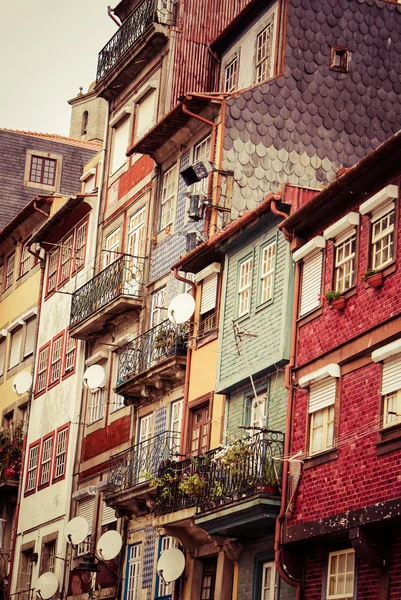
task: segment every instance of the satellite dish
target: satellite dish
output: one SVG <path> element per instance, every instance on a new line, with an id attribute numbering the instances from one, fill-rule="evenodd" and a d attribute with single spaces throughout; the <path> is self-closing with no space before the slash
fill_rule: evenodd
<path id="1" fill-rule="evenodd" d="M 178 579 L 184 570 L 185 566 L 185 558 L 182 552 L 177 548 L 172 548 L 162 552 L 157 564 L 157 571 L 167 584 Z"/>
<path id="2" fill-rule="evenodd" d="M 114 530 L 111 530 L 104 533 L 100 538 L 97 544 L 97 552 L 101 559 L 102 560 L 111 560 L 117 556 L 121 549 L 123 541 L 120 533 Z"/>
<path id="3" fill-rule="evenodd" d="M 83 379 L 85 384 L 88 388 L 92 390 L 100 387 L 104 384 L 105 380 L 105 369 L 100 365 L 96 364 L 87 368 L 84 373 Z"/>
<path id="4" fill-rule="evenodd" d="M 75 546 L 83 542 L 87 538 L 89 530 L 89 525 L 84 517 L 76 517 L 71 519 L 67 525 L 65 531 L 67 542 Z"/>
<path id="5" fill-rule="evenodd" d="M 173 323 L 177 324 L 181 324 L 189 320 L 193 314 L 195 310 L 195 301 L 192 295 L 185 293 L 176 296 L 170 303 L 168 309 L 168 319 Z"/>
<path id="6" fill-rule="evenodd" d="M 55 574 L 51 572 L 45 572 L 38 578 L 36 586 L 36 592 L 43 600 L 47 600 L 51 598 L 56 592 L 58 588 L 59 584 L 58 580 Z"/>
<path id="7" fill-rule="evenodd" d="M 33 378 L 31 373 L 25 372 L 19 372 L 15 377 L 13 381 L 12 387 L 15 392 L 19 396 L 30 390 L 32 383 Z"/>

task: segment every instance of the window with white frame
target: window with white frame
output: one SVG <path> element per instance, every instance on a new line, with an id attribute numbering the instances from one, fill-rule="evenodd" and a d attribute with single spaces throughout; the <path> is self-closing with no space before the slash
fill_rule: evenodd
<path id="1" fill-rule="evenodd" d="M 401 355 L 399 354 L 383 361 L 382 376 L 382 387 L 381 392 L 383 400 L 383 427 L 391 427 L 391 426 L 401 422 Z"/>
<path id="2" fill-rule="evenodd" d="M 73 250 L 74 236 L 72 233 L 61 242 L 61 251 L 60 268 L 60 272 L 59 283 L 65 282 L 70 276 L 73 254 Z"/>
<path id="3" fill-rule="evenodd" d="M 273 44 L 274 22 L 274 15 L 272 15 L 269 24 L 257 35 L 256 44 L 256 67 L 255 78 L 257 84 L 272 76 L 273 72 Z"/>
<path id="4" fill-rule="evenodd" d="M 61 364 L 62 352 L 64 336 L 62 335 L 53 340 L 52 346 L 51 357 L 50 374 L 49 385 L 59 381 L 61 372 Z"/>
<path id="5" fill-rule="evenodd" d="M 23 334 L 23 329 L 24 328 L 20 327 L 12 331 L 11 337 L 11 341 L 9 359 L 8 369 L 11 369 L 20 363 L 21 353 Z"/>
<path id="6" fill-rule="evenodd" d="M 300 306 L 299 315 L 303 316 L 320 306 L 321 302 L 320 295 L 321 297 L 323 257 L 323 252 L 320 250 L 315 250 L 303 258 Z M 294 253 L 294 260 L 296 260 L 296 253 Z"/>
<path id="7" fill-rule="evenodd" d="M 236 89 L 237 85 L 238 67 L 238 60 L 236 56 L 224 69 L 224 87 L 223 85 L 224 92 L 230 92 Z"/>
<path id="8" fill-rule="evenodd" d="M 42 449 L 41 463 L 40 478 L 39 485 L 44 485 L 50 482 L 51 469 L 51 465 L 53 446 L 53 434 L 43 440 Z"/>
<path id="9" fill-rule="evenodd" d="M 329 553 L 328 560 L 327 577 L 326 600 L 352 600 L 354 595 L 355 565 L 355 553 L 353 549 L 348 549 Z"/>
<path id="10" fill-rule="evenodd" d="M 126 600 L 140 600 L 142 587 L 142 543 L 134 544 L 128 547 L 127 572 L 126 581 L 127 579 Z"/>
<path id="11" fill-rule="evenodd" d="M 395 204 L 392 202 L 372 213 L 371 222 L 371 265 L 372 269 L 380 269 L 393 261 L 394 257 L 394 234 L 395 212 Z"/>
<path id="12" fill-rule="evenodd" d="M 129 144 L 130 130 L 130 126 L 131 122 L 130 118 L 126 118 L 124 121 L 120 121 L 113 131 L 112 148 L 111 158 L 110 175 L 114 174 L 119 169 L 126 163 L 128 159 L 126 155 L 126 151 Z"/>
<path id="13" fill-rule="evenodd" d="M 107 236 L 106 236 L 104 244 L 103 257 L 103 268 L 107 267 L 119 257 L 120 244 L 121 236 L 121 227 L 119 227 Z"/>
<path id="14" fill-rule="evenodd" d="M 310 427 L 309 433 L 310 437 L 309 451 L 311 455 L 326 451 L 333 448 L 334 438 L 334 424 L 335 404 L 337 381 L 336 377 L 327 377 L 310 385 L 309 403 Z"/>
<path id="15" fill-rule="evenodd" d="M 147 133 L 155 123 L 156 111 L 156 104 L 157 94 L 154 88 L 149 91 L 136 103 L 135 114 L 135 141 L 137 141 Z"/>
<path id="16" fill-rule="evenodd" d="M 93 515 L 95 504 L 95 500 L 92 496 L 84 499 L 79 502 L 78 507 L 78 516 L 83 518 L 87 521 L 88 525 L 88 534 L 85 540 L 77 546 L 76 551 L 76 556 L 81 556 L 89 551 L 89 542 L 92 531 L 93 521 Z"/>
<path id="17" fill-rule="evenodd" d="M 158 579 L 158 587 L 156 599 L 165 597 L 173 594 L 175 581 L 167 583 L 160 577 Z M 172 548 L 178 548 L 179 544 L 176 538 L 171 536 L 163 536 L 160 541 L 160 551 L 159 558 L 163 552 Z"/>
<path id="18" fill-rule="evenodd" d="M 15 253 L 14 253 L 8 257 L 6 267 L 5 286 L 5 290 L 9 289 L 12 285 L 14 280 L 15 264 Z"/>
<path id="19" fill-rule="evenodd" d="M 0 339 L 0 376 L 1 378 L 4 374 L 5 365 L 6 347 L 6 337 L 5 339 L 4 337 Z"/>
<path id="20" fill-rule="evenodd" d="M 27 471 L 26 492 L 34 490 L 36 486 L 37 473 L 39 454 L 39 442 L 29 448 L 28 458 Z"/>
<path id="21" fill-rule="evenodd" d="M 355 265 L 356 243 L 356 230 L 355 229 L 347 232 L 335 239 L 335 273 L 334 290 L 338 291 L 342 293 L 354 285 L 355 281 Z"/>
<path id="22" fill-rule="evenodd" d="M 204 336 L 215 329 L 217 324 L 216 306 L 217 302 L 218 273 L 212 273 L 203 279 L 202 284 L 200 315 L 198 332 L 198 336 Z"/>
<path id="23" fill-rule="evenodd" d="M 129 219 L 129 224 L 127 250 L 127 254 L 131 256 L 127 257 L 128 263 L 128 272 L 127 283 L 129 287 L 129 293 L 134 294 L 138 291 L 140 282 L 142 281 L 145 249 L 145 208 L 142 208 Z"/>
<path id="24" fill-rule="evenodd" d="M 39 351 L 38 364 L 37 374 L 36 389 L 36 393 L 42 392 L 46 387 L 46 383 L 49 358 L 49 345 L 46 346 Z"/>
<path id="25" fill-rule="evenodd" d="M 20 262 L 19 276 L 21 277 L 30 271 L 30 270 L 34 265 L 34 258 L 32 254 L 28 251 L 28 245 L 24 244 L 21 249 Z"/>
<path id="26" fill-rule="evenodd" d="M 105 412 L 106 392 L 106 378 L 107 360 L 103 360 L 98 363 L 104 370 L 105 375 L 104 379 L 98 387 L 98 388 L 89 390 L 89 423 L 93 423 L 103 418 Z"/>
<path id="27" fill-rule="evenodd" d="M 66 465 L 67 448 L 68 438 L 68 427 L 64 427 L 63 429 L 58 430 L 56 436 L 55 456 L 54 479 L 62 478 L 65 475 Z"/>
<path id="28" fill-rule="evenodd" d="M 35 343 L 36 329 L 36 316 L 35 316 L 26 321 L 25 332 L 24 346 L 23 357 L 25 358 L 33 354 L 34 347 Z"/>
<path id="29" fill-rule="evenodd" d="M 266 245 L 261 248 L 261 261 L 260 284 L 260 302 L 261 304 L 272 299 L 273 295 L 274 285 L 275 263 L 276 255 L 276 242 L 275 241 Z"/>
<path id="30" fill-rule="evenodd" d="M 267 426 L 267 418 L 268 396 L 266 392 L 255 397 L 253 396 L 249 398 L 250 406 L 250 420 L 249 425 L 256 429 L 263 428 Z"/>
<path id="31" fill-rule="evenodd" d="M 178 166 L 176 164 L 164 173 L 162 182 L 160 216 L 160 230 L 162 230 L 173 223 L 174 210 L 175 206 L 178 183 Z"/>
<path id="32" fill-rule="evenodd" d="M 58 264 L 59 258 L 59 248 L 55 248 L 49 255 L 48 263 L 49 263 L 48 269 L 47 288 L 48 293 L 56 289 L 57 281 Z"/>
<path id="33" fill-rule="evenodd" d="M 210 150 L 211 136 L 209 135 L 194 146 L 193 157 L 192 163 L 196 164 L 200 162 L 204 163 L 210 160 Z M 201 194 L 205 196 L 207 195 L 208 177 L 205 177 L 192 185 L 192 193 Z"/>
<path id="34" fill-rule="evenodd" d="M 171 420 L 170 429 L 173 433 L 172 448 L 172 451 L 174 446 L 174 452 L 179 452 L 180 439 L 182 427 L 183 400 L 181 399 L 176 401 L 171 404 Z"/>
<path id="35" fill-rule="evenodd" d="M 240 317 L 248 313 L 250 309 L 253 266 L 253 257 L 250 257 L 240 262 L 239 266 L 238 281 L 238 305 L 237 316 Z"/>
<path id="36" fill-rule="evenodd" d="M 78 226 L 76 230 L 75 247 L 75 269 L 77 270 L 81 269 L 84 265 L 85 254 L 85 250 L 87 234 L 87 220 L 85 222 Z"/>
<path id="37" fill-rule="evenodd" d="M 150 327 L 154 327 L 160 324 L 165 319 L 166 315 L 165 305 L 166 297 L 166 286 L 157 291 L 152 294 L 151 312 Z"/>
<path id="38" fill-rule="evenodd" d="M 111 401 L 110 412 L 114 412 L 124 407 L 125 406 L 124 401 L 124 397 L 116 393 L 113 389 Z M 113 388 L 117 385 L 118 369 L 118 356 L 114 352 L 113 359 Z"/>
<path id="39" fill-rule="evenodd" d="M 64 374 L 70 373 L 74 370 L 75 364 L 76 345 L 77 343 L 75 339 L 70 337 L 69 333 L 67 331 L 66 336 L 65 359 L 64 370 Z"/>
<path id="40" fill-rule="evenodd" d="M 275 600 L 277 596 L 278 577 L 274 561 L 269 561 L 262 564 L 262 574 L 261 589 L 260 600 Z"/>

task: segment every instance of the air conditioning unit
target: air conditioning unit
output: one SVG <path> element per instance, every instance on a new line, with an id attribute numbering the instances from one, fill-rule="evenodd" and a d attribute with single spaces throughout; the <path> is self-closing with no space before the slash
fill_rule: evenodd
<path id="1" fill-rule="evenodd" d="M 199 221 L 202 219 L 203 207 L 203 196 L 196 194 L 190 194 L 189 197 L 190 202 L 188 212 L 188 218 L 194 221 Z"/>
<path id="2" fill-rule="evenodd" d="M 190 252 L 196 247 L 197 243 L 197 236 L 196 232 L 186 233 L 186 253 Z"/>

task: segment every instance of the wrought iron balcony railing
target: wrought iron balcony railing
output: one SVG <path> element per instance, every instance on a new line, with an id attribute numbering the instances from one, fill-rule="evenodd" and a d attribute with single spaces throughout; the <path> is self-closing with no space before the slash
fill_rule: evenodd
<path id="1" fill-rule="evenodd" d="M 106 493 L 113 494 L 124 491 L 157 476 L 161 465 L 177 456 L 180 445 L 180 434 L 172 431 L 166 431 L 152 438 L 141 442 L 129 449 L 111 457 L 109 463 L 109 470 Z"/>
<path id="2" fill-rule="evenodd" d="M 173 22 L 174 3 L 169 0 L 142 0 L 135 8 L 119 29 L 99 53 L 96 82 L 99 82 L 117 63 L 124 54 L 132 47 L 134 43 L 140 39 L 146 30 L 151 24 L 156 22 L 168 25 Z"/>
<path id="3" fill-rule="evenodd" d="M 143 294 L 142 273 L 143 261 L 123 256 L 112 263 L 96 275 L 89 281 L 80 288 L 74 292 L 72 298 L 70 320 L 70 328 L 72 329 L 80 324 L 99 310 L 103 308 L 121 296 L 128 296 L 140 298 Z"/>
<path id="4" fill-rule="evenodd" d="M 185 327 L 173 324 L 168 320 L 166 320 L 146 332 L 121 348 L 119 352 L 119 358 L 117 380 L 117 385 L 121 384 L 127 380 L 145 371 L 165 359 L 172 356 L 185 356 L 187 349 L 187 336 Z"/>
<path id="5" fill-rule="evenodd" d="M 282 465 L 281 461 L 276 459 L 283 456 L 284 433 L 268 430 L 230 445 L 227 449 L 217 449 L 196 457 L 192 457 L 159 470 L 158 486 L 156 498 L 156 513 L 164 514 L 195 506 L 200 513 L 234 502 L 241 498 L 257 494 L 276 495 L 280 492 Z"/>

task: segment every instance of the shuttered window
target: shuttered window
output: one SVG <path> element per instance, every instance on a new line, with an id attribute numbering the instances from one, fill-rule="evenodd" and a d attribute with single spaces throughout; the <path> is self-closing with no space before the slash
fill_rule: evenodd
<path id="1" fill-rule="evenodd" d="M 36 316 L 27 321 L 26 326 L 25 334 L 24 351 L 24 358 L 32 354 L 34 349 L 35 336 L 36 330 Z"/>
<path id="2" fill-rule="evenodd" d="M 102 517 L 101 522 L 102 526 L 104 526 L 117 520 L 115 510 L 114 508 L 107 506 L 105 502 L 103 500 L 102 511 Z"/>
<path id="3" fill-rule="evenodd" d="M 202 293 L 200 313 L 202 315 L 216 308 L 217 285 L 218 281 L 218 273 L 214 273 L 204 278 L 202 288 Z"/>
<path id="4" fill-rule="evenodd" d="M 382 384 L 383 406 L 383 427 L 388 427 L 401 422 L 401 355 L 398 355 L 387 360 L 383 363 Z"/>
<path id="5" fill-rule="evenodd" d="M 111 169 L 110 174 L 114 173 L 128 160 L 126 156 L 126 150 L 128 146 L 129 142 L 130 125 L 131 121 L 128 117 L 124 122 L 119 125 L 114 131 L 112 152 L 111 163 Z"/>
<path id="6" fill-rule="evenodd" d="M 322 277 L 323 254 L 320 250 L 304 258 L 303 266 L 301 292 L 300 316 L 303 316 L 320 305 L 320 300 Z"/>
<path id="7" fill-rule="evenodd" d="M 155 119 L 156 93 L 154 89 L 148 92 L 137 104 L 135 118 L 135 139 L 138 140 L 153 126 Z"/>
<path id="8" fill-rule="evenodd" d="M 333 404 L 335 401 L 337 378 L 329 377 L 311 385 L 310 388 L 309 409 L 309 413 L 315 412 Z"/>
<path id="9" fill-rule="evenodd" d="M 5 358 L 6 346 L 6 340 L 4 337 L 0 342 L 0 377 L 4 375 Z"/>
<path id="10" fill-rule="evenodd" d="M 88 535 L 85 541 L 78 545 L 76 551 L 76 555 L 79 556 L 88 552 L 89 548 L 88 544 L 90 536 L 92 532 L 93 516 L 95 499 L 92 497 L 83 500 L 79 502 L 78 511 L 78 516 L 85 518 L 88 523 Z"/>
<path id="11" fill-rule="evenodd" d="M 314 454 L 328 450 L 333 447 L 334 431 L 334 407 L 336 392 L 337 379 L 333 377 L 328 377 L 321 381 L 311 384 L 310 389 L 309 405 L 310 421 L 310 454 Z"/>
<path id="12" fill-rule="evenodd" d="M 23 328 L 21 327 L 18 329 L 13 331 L 11 339 L 11 344 L 9 362 L 8 368 L 10 369 L 17 365 L 20 361 Z"/>

